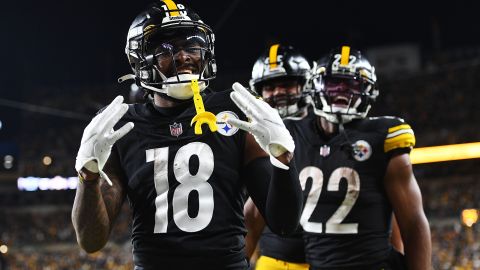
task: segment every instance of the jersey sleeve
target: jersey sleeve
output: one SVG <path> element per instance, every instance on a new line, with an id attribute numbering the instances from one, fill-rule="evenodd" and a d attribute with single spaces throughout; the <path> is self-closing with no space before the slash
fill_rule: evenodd
<path id="1" fill-rule="evenodd" d="M 414 133 L 410 125 L 404 122 L 403 119 L 397 118 L 392 118 L 390 122 L 387 126 L 386 135 L 384 142 L 384 152 L 387 154 L 397 151 L 405 152 L 409 153 L 414 146 L 416 141 Z"/>

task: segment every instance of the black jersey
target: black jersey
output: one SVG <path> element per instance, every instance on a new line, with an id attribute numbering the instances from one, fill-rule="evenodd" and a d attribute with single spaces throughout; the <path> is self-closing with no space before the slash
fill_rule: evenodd
<path id="1" fill-rule="evenodd" d="M 240 179 L 239 173 L 243 164 L 245 133 L 225 123 L 226 118 L 246 119 L 244 115 L 229 98 L 230 91 L 205 94 L 203 99 L 206 110 L 216 115 L 218 131 L 213 133 L 204 125 L 202 135 L 194 135 L 194 127 L 189 124 L 196 113 L 192 102 L 172 108 L 158 108 L 151 103 L 130 105 L 129 110 L 117 126 L 122 126 L 125 122 L 132 121 L 135 125 L 132 131 L 116 143 L 114 149 L 118 155 L 126 178 L 127 197 L 133 211 L 133 223 L 132 236 L 134 263 L 146 269 L 158 269 L 167 265 L 174 268 L 209 269 L 226 268 L 227 265 L 237 264 L 245 258 L 243 249 L 245 230 L 243 216 L 244 192 L 244 184 Z"/>
<path id="2" fill-rule="evenodd" d="M 286 236 L 281 236 L 271 231 L 267 225 L 264 230 L 259 241 L 260 253 L 262 255 L 288 262 L 299 263 L 306 263 L 304 247 L 305 245 L 303 237 L 302 230 L 301 226 L 298 227 L 296 232 L 290 235 Z M 304 117 L 288 117 L 283 121 L 290 121 L 286 119 L 300 120 Z M 303 201 L 305 201 L 308 194 L 304 191 Z"/>
<path id="3" fill-rule="evenodd" d="M 261 237 L 259 242 L 260 248 L 260 254 L 266 256 L 288 262 L 299 263 L 305 263 L 304 241 L 302 235 L 301 231 L 297 231 L 297 232 L 291 235 L 287 236 L 280 236 L 274 233 L 266 226 L 264 231 Z"/>
<path id="4" fill-rule="evenodd" d="M 341 132 L 330 138 L 326 137 L 316 124 L 317 116 L 310 112 L 309 117 L 296 121 L 287 121 L 286 125 L 292 134 L 296 146 L 294 161 L 299 173 L 299 177 L 302 187 L 308 195 L 300 222 L 304 230 L 306 259 L 313 269 L 322 269 L 335 268 L 340 269 L 361 267 L 386 260 L 391 250 L 389 239 L 391 228 L 392 209 L 383 186 L 384 177 L 387 165 L 393 152 L 409 152 L 415 142 L 412 129 L 399 118 L 391 117 L 370 118 L 355 120 L 344 125 L 345 133 Z"/>

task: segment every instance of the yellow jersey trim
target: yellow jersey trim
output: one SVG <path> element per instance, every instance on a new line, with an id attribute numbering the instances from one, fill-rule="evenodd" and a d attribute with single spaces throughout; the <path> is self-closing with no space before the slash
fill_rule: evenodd
<path id="1" fill-rule="evenodd" d="M 397 131 L 401 129 L 411 129 L 410 125 L 406 124 L 400 124 L 402 125 L 397 125 L 399 126 L 392 127 L 388 129 L 388 133 L 391 133 Z"/>
<path id="2" fill-rule="evenodd" d="M 411 148 L 415 145 L 416 141 L 414 134 L 411 132 L 405 131 L 405 132 L 396 136 L 389 138 L 386 139 L 384 143 L 384 152 L 386 153 L 392 150 L 399 148 Z"/>

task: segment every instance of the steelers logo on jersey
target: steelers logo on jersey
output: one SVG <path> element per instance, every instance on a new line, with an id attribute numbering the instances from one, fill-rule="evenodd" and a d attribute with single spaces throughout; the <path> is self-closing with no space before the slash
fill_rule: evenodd
<path id="1" fill-rule="evenodd" d="M 230 111 L 225 111 L 218 113 L 216 116 L 217 122 L 216 122 L 218 129 L 217 131 L 222 135 L 227 136 L 231 136 L 238 132 L 238 128 L 226 123 L 227 118 L 228 119 L 239 119 L 239 118 L 234 112 Z"/>
<path id="2" fill-rule="evenodd" d="M 369 159 L 372 154 L 372 149 L 370 145 L 367 141 L 361 140 L 359 140 L 353 144 L 354 152 L 353 157 L 358 161 L 364 161 L 368 159 Z"/>

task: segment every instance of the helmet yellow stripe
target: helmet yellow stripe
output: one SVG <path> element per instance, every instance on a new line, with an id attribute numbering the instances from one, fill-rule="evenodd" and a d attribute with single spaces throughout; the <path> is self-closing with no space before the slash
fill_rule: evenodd
<path id="1" fill-rule="evenodd" d="M 279 44 L 275 44 L 271 46 L 269 52 L 269 66 L 270 70 L 271 70 L 277 67 L 277 56 Z"/>
<path id="2" fill-rule="evenodd" d="M 349 46 L 342 46 L 341 53 L 340 65 L 343 66 L 347 66 L 349 64 L 350 48 Z"/>
<path id="3" fill-rule="evenodd" d="M 170 10 L 178 10 L 178 8 L 176 4 L 171 0 L 162 0 L 166 5 L 169 11 Z M 180 15 L 179 11 L 175 11 L 173 12 L 169 12 L 170 14 L 170 16 L 178 16 Z"/>

